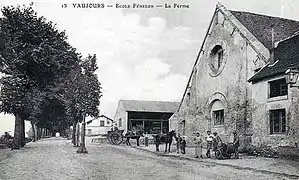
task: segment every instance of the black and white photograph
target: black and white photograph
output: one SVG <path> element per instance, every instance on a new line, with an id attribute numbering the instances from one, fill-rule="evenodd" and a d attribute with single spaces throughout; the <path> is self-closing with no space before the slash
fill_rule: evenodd
<path id="1" fill-rule="evenodd" d="M 299 179 L 299 0 L 0 0 L 0 180 L 272 180 Z"/>

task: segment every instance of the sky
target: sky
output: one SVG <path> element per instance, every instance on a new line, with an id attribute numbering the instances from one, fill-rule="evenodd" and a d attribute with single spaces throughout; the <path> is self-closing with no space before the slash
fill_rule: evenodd
<path id="1" fill-rule="evenodd" d="M 180 101 L 182 97 L 192 68 L 216 6 L 217 2 L 221 2 L 228 9 L 251 12 L 299 20 L 299 0 L 185 0 L 63 0 L 37 0 L 33 1 L 23 0 L 0 0 L 1 7 L 8 5 L 27 4 L 33 2 L 33 7 L 39 16 L 43 16 L 49 21 L 56 23 L 58 28 L 66 31 L 69 43 L 85 57 L 88 53 L 97 55 L 99 69 L 97 73 L 102 86 L 103 96 L 101 100 L 100 113 L 113 118 L 116 110 L 118 101 L 122 99 L 172 101 Z M 190 8 L 182 9 L 167 9 L 163 8 L 143 9 L 121 9 L 115 8 L 91 9 L 73 8 L 73 3 L 91 3 L 120 4 L 130 4 L 134 3 L 145 4 L 188 4 Z M 2 115 L 0 119 L 0 132 L 13 130 L 14 121 L 12 116 Z M 67 4 L 67 8 L 62 8 L 63 4 Z M 25 127 L 29 128 L 29 122 Z"/>

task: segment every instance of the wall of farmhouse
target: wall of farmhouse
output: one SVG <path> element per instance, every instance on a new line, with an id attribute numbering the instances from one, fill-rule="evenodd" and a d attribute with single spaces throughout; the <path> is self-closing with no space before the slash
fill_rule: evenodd
<path id="1" fill-rule="evenodd" d="M 179 120 L 178 132 L 186 135 L 188 144 L 192 144 L 193 134 L 199 131 L 204 138 L 207 130 L 218 133 L 225 143 L 231 141 L 233 131 L 237 130 L 240 136 L 241 142 L 241 147 L 251 143 L 252 129 L 252 109 L 250 105 L 252 102 L 252 85 L 246 81 L 254 74 L 254 70 L 263 66 L 264 62 L 258 59 L 256 52 L 247 42 L 228 20 L 224 20 L 224 17 L 220 11 L 218 15 L 214 16 L 211 28 L 209 32 L 193 74 L 192 78 L 182 102 L 179 112 L 176 113 Z M 223 56 L 222 63 L 216 65 L 218 69 L 212 68 L 215 66 L 213 53 L 217 45 L 223 48 Z M 224 111 L 224 123 L 219 125 L 215 124 L 215 119 L 213 111 L 221 109 Z"/>
<path id="2" fill-rule="evenodd" d="M 175 130 L 177 134 L 178 132 L 178 126 L 179 120 L 176 113 L 172 115 L 169 119 L 169 131 L 174 130 Z"/>
<path id="3" fill-rule="evenodd" d="M 127 126 L 128 122 L 127 121 L 127 111 L 124 110 L 126 109 L 124 109 L 121 101 L 119 101 L 115 116 L 114 115 L 114 120 L 116 123 L 117 125 L 115 126 L 121 130 L 124 130 L 124 133 L 128 132 L 127 131 Z"/>
<path id="4" fill-rule="evenodd" d="M 283 76 L 279 76 L 269 79 L 265 79 L 262 81 L 253 84 L 253 100 L 254 98 L 253 107 L 253 132 L 252 141 L 253 145 L 258 146 L 269 146 L 273 147 L 282 146 L 295 146 L 295 143 L 299 144 L 299 112 L 298 102 L 299 92 L 297 88 L 288 88 L 288 95 L 269 98 L 269 81 L 280 79 L 285 77 Z M 275 110 L 277 109 L 285 109 L 286 123 L 286 132 L 282 133 L 270 133 L 270 110 Z"/>

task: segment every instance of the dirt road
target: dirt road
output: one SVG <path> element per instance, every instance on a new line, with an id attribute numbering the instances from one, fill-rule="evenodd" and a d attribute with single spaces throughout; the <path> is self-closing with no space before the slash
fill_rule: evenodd
<path id="1" fill-rule="evenodd" d="M 95 144 L 88 144 L 87 147 L 89 154 L 77 154 L 76 150 L 69 141 L 59 138 L 52 138 L 50 139 L 44 139 L 35 143 L 30 143 L 24 149 L 10 153 L 9 157 L 0 162 L 0 179 L 7 180 L 83 180 L 91 179 L 98 180 L 152 180 L 157 179 L 170 180 L 189 180 L 196 179 L 200 180 L 211 179 L 228 180 L 237 179 L 248 179 L 261 180 L 287 179 L 289 178 L 271 174 L 267 174 L 246 170 L 236 169 L 232 167 L 219 166 L 214 164 L 204 163 L 158 156 L 151 154 L 132 148 L 124 146 L 114 146 L 105 144 L 101 145 Z"/>

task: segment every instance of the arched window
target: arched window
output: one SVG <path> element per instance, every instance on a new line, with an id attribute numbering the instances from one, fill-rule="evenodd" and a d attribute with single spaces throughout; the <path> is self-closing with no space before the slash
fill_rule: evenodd
<path id="1" fill-rule="evenodd" d="M 220 45 L 216 45 L 212 50 L 210 54 L 211 62 L 210 60 L 210 65 L 212 69 L 217 70 L 220 68 L 223 61 L 223 49 Z"/>
<path id="2" fill-rule="evenodd" d="M 224 115 L 225 117 L 224 111 L 224 107 L 221 101 L 220 100 L 217 100 L 213 101 L 213 103 L 211 107 L 211 118 L 213 122 L 214 125 L 224 125 Z"/>

